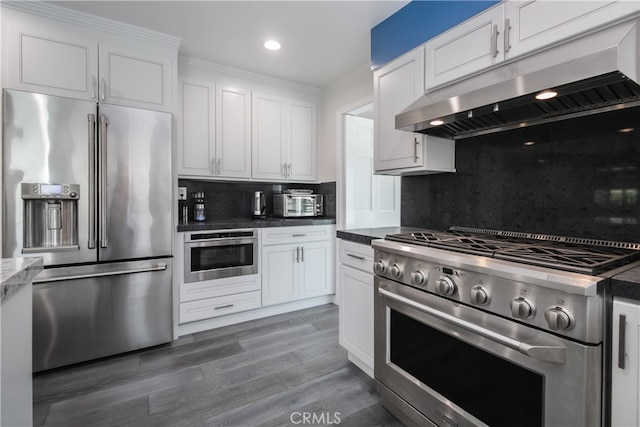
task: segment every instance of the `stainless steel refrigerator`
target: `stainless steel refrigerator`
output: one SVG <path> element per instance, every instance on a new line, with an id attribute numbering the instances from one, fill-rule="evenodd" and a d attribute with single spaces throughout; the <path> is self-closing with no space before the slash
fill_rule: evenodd
<path id="1" fill-rule="evenodd" d="M 172 231 L 171 114 L 11 90 L 3 91 L 3 257 L 43 256 L 46 269 L 35 278 L 33 298 L 33 360 L 34 372 L 98 358 L 171 341 L 172 335 Z"/>

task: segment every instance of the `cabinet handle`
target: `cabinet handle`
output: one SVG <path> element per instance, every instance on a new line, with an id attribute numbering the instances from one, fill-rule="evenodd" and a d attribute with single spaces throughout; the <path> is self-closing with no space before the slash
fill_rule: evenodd
<path id="1" fill-rule="evenodd" d="M 347 256 L 363 261 L 364 261 L 367 259 L 363 256 L 359 256 L 354 254 L 348 253 L 347 252 Z"/>
<path id="2" fill-rule="evenodd" d="M 210 162 L 209 169 L 212 175 L 216 175 L 216 157 L 212 158 Z"/>
<path id="3" fill-rule="evenodd" d="M 214 307 L 214 310 L 222 309 L 232 307 L 235 305 L 233 304 L 224 304 L 226 305 L 222 305 Z"/>
<path id="4" fill-rule="evenodd" d="M 296 247 L 296 262 L 300 262 L 300 254 L 299 249 L 300 251 L 300 247 Z"/>
<path id="5" fill-rule="evenodd" d="M 283 177 L 286 178 L 287 174 L 287 164 L 285 163 L 283 163 Z"/>
<path id="6" fill-rule="evenodd" d="M 419 142 L 416 137 L 415 139 L 414 137 L 414 162 L 417 163 L 419 159 L 418 154 L 418 150 Z"/>
<path id="7" fill-rule="evenodd" d="M 288 168 L 287 177 L 291 177 L 291 163 L 288 163 L 288 167 L 287 165 Z"/>
<path id="8" fill-rule="evenodd" d="M 621 369 L 625 369 L 625 362 L 626 344 L 625 340 L 626 332 L 626 314 L 619 314 L 619 335 L 618 358 L 618 367 Z"/>
<path id="9" fill-rule="evenodd" d="M 510 42 L 510 31 L 512 27 L 510 25 L 510 19 L 506 19 L 505 21 L 504 36 L 504 50 L 505 54 L 510 51 L 511 47 Z"/>
<path id="10" fill-rule="evenodd" d="M 491 53 L 492 57 L 496 58 L 499 52 L 498 49 L 498 37 L 499 33 L 497 24 L 494 24 L 492 31 L 491 49 Z"/>
<path id="11" fill-rule="evenodd" d="M 94 76 L 92 76 L 92 91 L 91 98 L 94 99 L 96 98 L 96 88 L 97 84 L 96 77 Z"/>
<path id="12" fill-rule="evenodd" d="M 104 101 L 105 99 L 106 86 L 106 82 L 104 78 L 101 81 L 102 90 L 99 89 L 99 92 L 101 92 L 101 100 Z"/>
<path id="13" fill-rule="evenodd" d="M 217 161 L 217 166 L 216 170 L 217 168 L 216 174 L 219 175 L 221 174 L 221 158 L 218 158 Z"/>
<path id="14" fill-rule="evenodd" d="M 303 237 L 307 236 L 307 234 L 292 234 L 292 237 Z"/>
<path id="15" fill-rule="evenodd" d="M 301 262 L 304 262 L 304 247 L 299 248 L 301 249 Z"/>

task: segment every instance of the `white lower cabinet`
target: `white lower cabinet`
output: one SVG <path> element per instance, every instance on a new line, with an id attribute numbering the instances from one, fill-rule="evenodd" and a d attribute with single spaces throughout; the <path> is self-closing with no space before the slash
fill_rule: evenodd
<path id="1" fill-rule="evenodd" d="M 334 293 L 333 274 L 333 237 L 335 233 L 335 226 L 310 226 L 265 228 L 261 230 L 262 252 L 262 306 L 279 304 Z"/>
<path id="2" fill-rule="evenodd" d="M 189 283 L 181 283 L 180 291 L 179 324 L 207 319 L 261 307 L 261 278 L 259 274 L 248 275 Z"/>
<path id="3" fill-rule="evenodd" d="M 640 426 L 640 397 L 639 393 L 640 379 L 640 339 L 640 301 L 615 297 L 613 304 L 612 366 L 611 425 L 615 427 L 625 427 Z"/>
<path id="4" fill-rule="evenodd" d="M 339 342 L 349 353 L 349 359 L 369 375 L 373 377 L 374 355 L 374 320 L 373 315 L 374 300 L 373 249 L 369 246 L 338 239 L 339 263 L 338 269 L 339 309 Z"/>

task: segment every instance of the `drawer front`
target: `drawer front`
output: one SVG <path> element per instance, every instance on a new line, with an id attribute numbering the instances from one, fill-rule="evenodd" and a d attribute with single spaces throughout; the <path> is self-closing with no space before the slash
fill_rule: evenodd
<path id="1" fill-rule="evenodd" d="M 245 293 L 182 303 L 180 305 L 180 324 L 185 323 L 222 316 L 261 307 L 261 292 L 259 291 Z"/>
<path id="2" fill-rule="evenodd" d="M 247 275 L 211 280 L 189 283 L 182 283 L 180 286 L 180 302 L 185 302 L 236 294 L 254 291 L 259 291 L 261 288 L 261 278 L 259 274 Z"/>
<path id="3" fill-rule="evenodd" d="M 265 228 L 261 229 L 261 245 L 286 244 L 294 243 L 293 244 L 313 241 L 330 240 L 335 237 L 335 226 L 331 225 L 320 225 L 316 226 L 301 226 L 283 227 Z"/>
<path id="4" fill-rule="evenodd" d="M 339 239 L 339 259 L 340 263 L 368 273 L 373 273 L 374 249 L 369 246 Z"/>

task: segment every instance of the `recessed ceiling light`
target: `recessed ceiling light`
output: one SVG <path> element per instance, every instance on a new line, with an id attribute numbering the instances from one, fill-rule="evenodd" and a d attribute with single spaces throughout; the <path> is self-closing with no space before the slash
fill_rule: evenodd
<path id="1" fill-rule="evenodd" d="M 528 146 L 530 146 L 535 145 L 535 141 L 527 141 L 523 143 L 523 145 Z"/>
<path id="2" fill-rule="evenodd" d="M 264 47 L 269 50 L 274 50 L 272 51 L 278 50 L 281 48 L 281 44 L 278 41 L 274 40 L 269 40 L 265 42 L 264 43 Z"/>
<path id="3" fill-rule="evenodd" d="M 439 126 L 445 123 L 443 122 L 445 121 L 438 119 L 437 119 L 430 122 L 430 125 L 435 126 Z"/>
<path id="4" fill-rule="evenodd" d="M 535 96 L 536 99 L 541 100 L 545 100 L 553 98 L 557 96 L 558 95 L 557 92 L 550 90 L 546 90 L 539 93 Z"/>
<path id="5" fill-rule="evenodd" d="M 634 131 L 635 129 L 631 127 L 627 128 L 623 128 L 619 129 L 619 132 L 622 133 L 629 133 Z"/>

